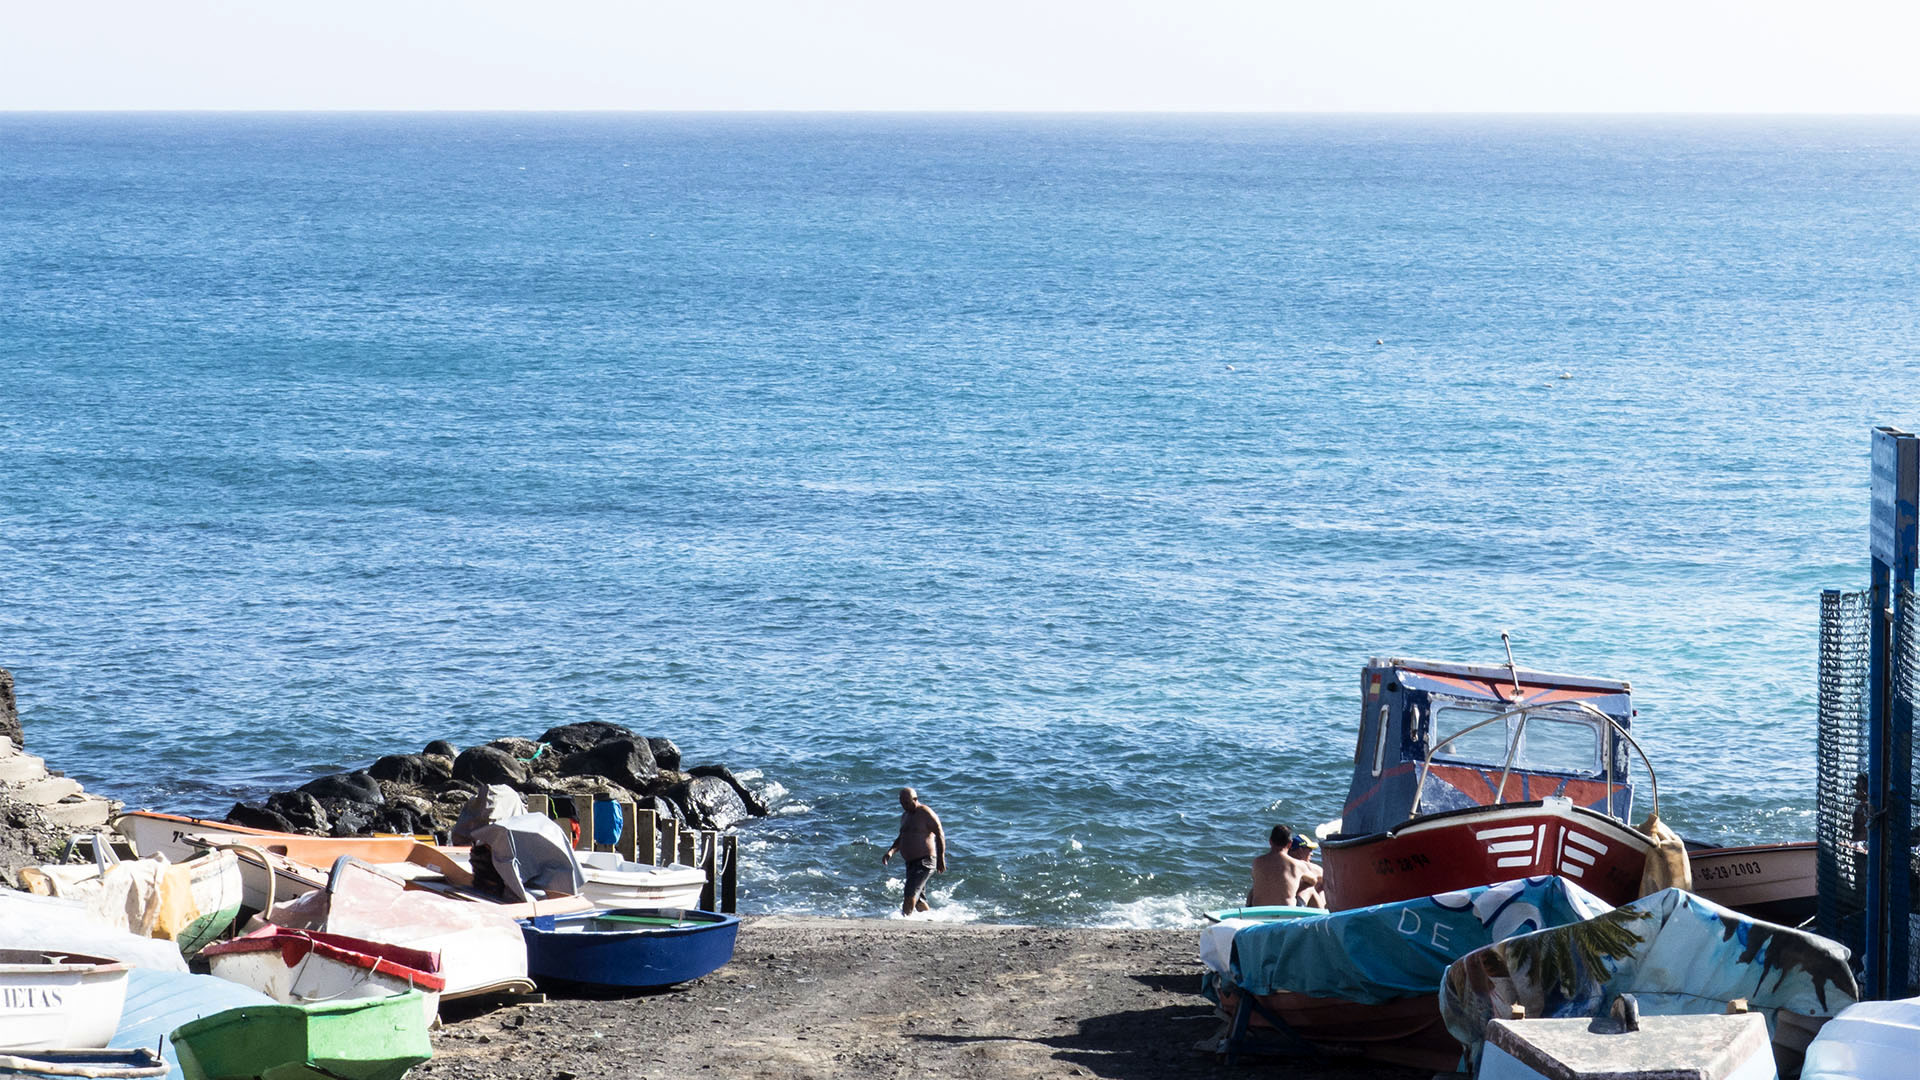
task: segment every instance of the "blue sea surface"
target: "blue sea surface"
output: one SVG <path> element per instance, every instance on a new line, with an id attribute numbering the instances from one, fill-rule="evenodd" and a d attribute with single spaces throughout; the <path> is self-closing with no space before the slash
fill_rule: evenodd
<path id="1" fill-rule="evenodd" d="M 1860 120 L 546 115 L 0 115 L 0 666 L 14 671 L 31 747 L 93 789 L 164 810 L 222 813 L 235 801 L 443 737 L 465 744 L 592 718 L 676 739 L 690 759 L 753 772 L 777 813 L 746 828 L 743 909 L 880 915 L 898 905 L 900 868 L 878 865 L 898 822 L 893 788 L 913 783 L 949 826 L 953 869 L 931 891 L 943 918 L 1168 926 L 1239 899 L 1269 824 L 1335 818 L 1347 787 L 1362 663 L 1377 653 L 1497 661 L 1504 628 L 1524 666 L 1630 678 L 1667 818 L 1692 837 L 1729 842 L 1811 837 L 1818 590 L 1865 583 L 1868 428 L 1920 422 L 1920 123 Z"/>

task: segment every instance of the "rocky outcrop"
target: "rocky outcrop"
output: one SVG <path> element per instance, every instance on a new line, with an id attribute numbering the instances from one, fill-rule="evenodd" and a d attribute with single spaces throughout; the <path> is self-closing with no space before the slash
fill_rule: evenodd
<path id="1" fill-rule="evenodd" d="M 449 829 L 467 800 L 486 785 L 503 784 L 525 795 L 584 796 L 632 803 L 670 820 L 703 828 L 725 829 L 768 811 L 763 799 L 723 765 L 699 765 L 683 771 L 681 749 L 670 738 L 642 736 L 616 723 L 588 721 L 550 728 L 537 740 L 506 736 L 461 750 L 443 739 L 428 744 L 422 752 L 383 755 L 366 768 L 319 777 L 293 790 L 234 805 L 226 820 L 255 827 L 339 836 L 373 833 L 442 833 Z"/>
<path id="2" fill-rule="evenodd" d="M 21 748 L 25 747 L 24 733 L 18 717 L 13 675 L 5 669 L 0 668 L 0 738 L 10 739 L 14 747 Z"/>

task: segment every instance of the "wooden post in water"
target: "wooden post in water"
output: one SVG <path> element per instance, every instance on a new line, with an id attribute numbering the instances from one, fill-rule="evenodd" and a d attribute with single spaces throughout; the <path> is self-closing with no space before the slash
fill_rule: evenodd
<path id="1" fill-rule="evenodd" d="M 666 864 L 671 864 L 679 858 L 679 822 L 669 816 L 661 822 L 661 845 L 660 862 Z"/>
<path id="2" fill-rule="evenodd" d="M 737 912 L 738 865 L 738 836 L 730 833 L 723 838 L 724 868 L 720 880 L 720 911 L 731 914 Z"/>
<path id="3" fill-rule="evenodd" d="M 575 821 L 579 824 L 580 834 L 574 845 L 575 849 L 594 850 L 594 795 L 572 796 L 572 801 L 575 813 Z"/>
<path id="4" fill-rule="evenodd" d="M 659 826 L 657 812 L 650 808 L 636 809 L 631 834 L 636 845 L 631 857 L 633 861 L 652 865 L 658 863 L 658 832 Z"/>
<path id="5" fill-rule="evenodd" d="M 695 830 L 691 828 L 679 830 L 678 861 L 685 865 L 698 868 L 698 838 Z"/>
<path id="6" fill-rule="evenodd" d="M 635 854 L 637 847 L 637 832 L 639 825 L 635 803 L 629 800 L 623 800 L 619 804 L 623 825 L 622 831 L 614 847 L 619 858 L 625 861 L 635 861 Z"/>
<path id="7" fill-rule="evenodd" d="M 705 871 L 705 882 L 702 889 L 699 905 L 700 910 L 714 911 L 717 891 L 720 856 L 719 834 L 713 830 L 702 830 L 699 834 L 699 842 L 704 852 L 703 867 Z"/>

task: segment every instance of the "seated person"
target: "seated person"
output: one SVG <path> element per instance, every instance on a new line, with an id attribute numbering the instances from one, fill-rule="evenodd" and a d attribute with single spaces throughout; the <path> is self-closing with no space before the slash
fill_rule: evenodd
<path id="1" fill-rule="evenodd" d="M 1255 858 L 1252 867 L 1252 885 L 1247 898 L 1247 906 L 1325 906 L 1320 887 L 1322 869 L 1310 860 L 1311 844 L 1302 836 L 1297 836 L 1286 825 L 1276 825 L 1270 833 L 1268 852 Z"/>

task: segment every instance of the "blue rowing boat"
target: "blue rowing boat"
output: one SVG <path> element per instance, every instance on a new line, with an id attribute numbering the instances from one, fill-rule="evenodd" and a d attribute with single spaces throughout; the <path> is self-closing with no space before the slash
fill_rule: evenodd
<path id="1" fill-rule="evenodd" d="M 665 987 L 704 976 L 727 963 L 732 957 L 739 925 L 738 916 L 695 910 L 641 908 L 602 910 L 521 920 L 530 974 L 538 978 L 612 987 L 641 988 Z"/>

